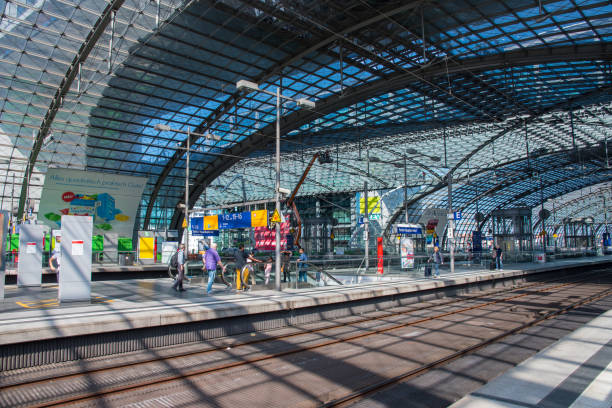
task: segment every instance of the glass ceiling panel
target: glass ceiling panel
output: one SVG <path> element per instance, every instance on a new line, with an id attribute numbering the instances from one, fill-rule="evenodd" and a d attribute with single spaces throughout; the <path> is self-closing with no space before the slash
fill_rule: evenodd
<path id="1" fill-rule="evenodd" d="M 320 107 L 333 98 L 350 100 L 295 126 L 282 137 L 289 165 L 283 183 L 291 185 L 303 170 L 313 151 L 336 149 L 346 169 L 328 164 L 317 166 L 302 190 L 304 194 L 357 189 L 367 180 L 378 189 L 398 184 L 404 173 L 396 161 L 406 151 L 402 143 L 415 143 L 417 151 L 442 153 L 446 140 L 445 164 L 426 162 L 427 170 L 411 163 L 410 177 L 421 177 L 431 184 L 460 162 L 459 173 L 468 171 L 461 161 L 483 142 L 484 150 L 469 160 L 471 166 L 479 166 L 478 156 L 522 157 L 520 125 L 488 145 L 485 141 L 515 124 L 520 115 L 539 116 L 585 94 L 594 93 L 592 103 L 609 102 L 597 92 L 607 85 L 609 65 L 602 61 L 531 64 L 463 72 L 406 81 L 396 88 L 352 98 L 353 90 L 444 62 L 450 66 L 461 60 L 539 45 L 575 45 L 610 40 L 612 21 L 607 1 L 546 1 L 542 13 L 532 1 L 445 2 L 437 7 L 414 8 L 395 13 L 391 2 L 382 14 L 373 4 L 356 1 L 340 5 L 335 2 L 291 3 L 224 1 L 209 3 L 162 0 L 158 22 L 155 2 L 127 1 L 117 11 L 114 28 L 106 27 L 64 95 L 49 129 L 55 140 L 42 148 L 33 172 L 41 176 L 48 166 L 73 166 L 111 172 L 120 171 L 150 176 L 146 194 L 153 194 L 153 187 L 185 137 L 182 133 L 153 131 L 155 123 L 167 124 L 176 129 L 216 134 L 222 141 L 193 140 L 194 148 L 226 152 L 273 128 L 276 117 L 274 98 L 260 93 L 238 93 L 234 82 L 244 78 L 260 83 L 262 89 L 273 91 L 280 85 L 284 95 L 315 100 Z M 5 2 L 0 25 L 0 81 L 5 90 L 0 91 L 0 132 L 7 141 L 1 157 L 26 159 L 32 150 L 33 141 L 69 68 L 109 2 L 88 0 L 68 2 L 38 0 L 25 7 L 18 2 Z M 526 125 L 534 149 L 588 147 L 607 137 L 607 131 L 592 130 L 574 118 L 572 139 L 566 113 Z M 266 143 L 241 153 L 250 157 L 252 167 L 235 165 L 210 185 L 224 185 L 240 171 L 250 182 L 249 197 L 270 197 L 270 146 Z M 182 158 L 161 185 L 158 207 L 174 207 L 181 196 L 185 164 Z M 193 153 L 192 172 L 206 171 L 215 156 Z M 293 103 L 284 103 L 282 115 L 287 118 L 299 117 L 301 109 Z M 244 195 L 234 184 L 223 193 L 235 198 Z M 222 203 L 232 199 L 214 197 Z M 594 117 L 606 118 L 599 110 Z M 369 154 L 381 161 L 367 160 Z"/>

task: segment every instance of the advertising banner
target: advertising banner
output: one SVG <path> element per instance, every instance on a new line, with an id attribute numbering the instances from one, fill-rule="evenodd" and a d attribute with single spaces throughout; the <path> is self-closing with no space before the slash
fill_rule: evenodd
<path id="1" fill-rule="evenodd" d="M 412 238 L 402 237 L 400 241 L 401 266 L 402 269 L 414 268 L 414 242 Z"/>
<path id="2" fill-rule="evenodd" d="M 276 245 L 276 241 L 275 228 L 261 227 L 254 228 L 255 245 L 258 250 L 275 250 Z M 287 237 L 291 235 L 291 247 L 293 247 L 293 237 L 290 233 L 290 225 L 289 220 L 285 222 L 280 224 L 281 228 L 281 249 L 287 248 Z"/>
<path id="3" fill-rule="evenodd" d="M 434 245 L 444 233 L 447 222 L 447 210 L 439 208 L 425 208 L 418 222 L 418 223 L 425 226 L 426 242 L 427 245 Z"/>
<path id="4" fill-rule="evenodd" d="M 101 234 L 105 232 L 110 232 L 126 237 L 132 237 L 135 217 L 147 179 L 140 177 L 66 169 L 48 169 L 39 206 L 38 220 L 48 225 L 53 229 L 61 227 L 61 216 L 66 215 L 91 216 L 93 220 L 94 234 Z"/>

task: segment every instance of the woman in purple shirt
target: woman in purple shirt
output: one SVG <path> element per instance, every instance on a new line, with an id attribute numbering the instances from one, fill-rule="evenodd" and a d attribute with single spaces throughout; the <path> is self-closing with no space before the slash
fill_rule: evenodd
<path id="1" fill-rule="evenodd" d="M 220 259 L 219 255 L 217 251 L 217 243 L 212 243 L 210 247 L 205 254 L 205 267 L 208 272 L 208 277 L 207 294 L 211 293 L 213 283 L 215 278 L 217 264 L 225 271 L 225 267 L 222 263 Z"/>

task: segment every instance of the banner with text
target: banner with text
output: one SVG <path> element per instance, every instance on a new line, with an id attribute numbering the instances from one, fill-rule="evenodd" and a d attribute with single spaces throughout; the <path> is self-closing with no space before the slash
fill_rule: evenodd
<path id="1" fill-rule="evenodd" d="M 132 237 L 136 213 L 147 179 L 139 177 L 66 169 L 48 169 L 39 206 L 38 219 L 54 229 L 60 228 L 62 215 L 92 216 L 94 221 L 94 234 L 100 234 L 104 232 L 112 232 L 124 237 Z"/>

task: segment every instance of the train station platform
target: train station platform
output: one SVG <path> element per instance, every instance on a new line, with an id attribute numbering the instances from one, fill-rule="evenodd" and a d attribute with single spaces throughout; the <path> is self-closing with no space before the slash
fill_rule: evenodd
<path id="1" fill-rule="evenodd" d="M 534 407 L 550 408 L 557 407 L 584 408 L 608 408 L 612 406 L 612 311 L 608 311 L 589 322 L 584 326 L 564 337 L 500 376 L 453 404 L 451 408 L 511 408 Z"/>
<path id="2" fill-rule="evenodd" d="M 443 296 L 469 292 L 468 287 L 503 287 L 528 279 L 530 275 L 581 268 L 612 265 L 612 255 L 562 260 L 541 264 L 537 263 L 506 265 L 504 271 L 491 271 L 480 268 L 457 268 L 452 275 L 446 268 L 439 279 L 426 278 L 420 273 L 414 272 L 379 280 L 373 274 L 366 283 L 358 284 L 302 288 L 288 288 L 280 292 L 268 289 L 245 292 L 226 291 L 224 285 L 216 283 L 214 295 L 206 295 L 203 281 L 197 285 L 193 280 L 185 292 L 176 292 L 171 288 L 172 280 L 168 278 L 92 282 L 91 302 L 58 303 L 56 284 L 44 284 L 40 287 L 28 288 L 6 285 L 5 299 L 0 300 L 0 359 L 6 358 L 8 352 L 16 363 L 3 369 L 21 367 L 27 363 L 18 361 L 41 347 L 42 342 L 54 342 L 53 348 L 62 349 L 56 352 L 49 351 L 49 357 L 40 358 L 44 362 L 53 362 L 59 355 L 77 353 L 80 358 L 100 356 L 107 352 L 127 352 L 149 347 L 160 347 L 179 343 L 273 329 L 292 325 L 362 313 Z"/>

